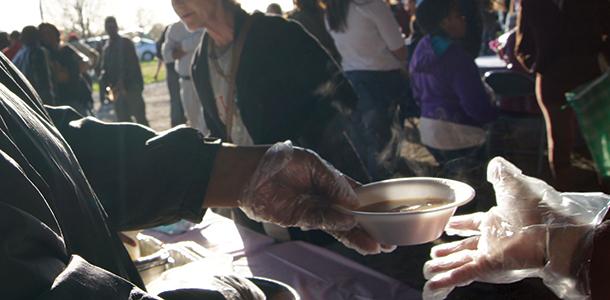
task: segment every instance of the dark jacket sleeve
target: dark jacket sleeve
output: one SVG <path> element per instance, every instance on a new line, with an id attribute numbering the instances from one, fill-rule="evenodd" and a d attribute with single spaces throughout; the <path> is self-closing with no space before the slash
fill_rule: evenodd
<path id="1" fill-rule="evenodd" d="M 118 82 L 123 82 L 126 88 L 135 88 L 142 89 L 144 85 L 139 59 L 136 52 L 134 43 L 130 39 L 123 38 L 123 66 L 120 67 L 125 69 L 120 73 L 119 77 Z"/>
<path id="2" fill-rule="evenodd" d="M 0 198 L 0 289 L 2 293 L 2 299 L 40 299 L 44 300 L 67 299 L 158 299 L 152 296 L 148 296 L 141 290 L 118 276 L 91 265 L 78 256 L 69 256 L 63 240 L 58 234 L 60 230 L 48 203 L 15 160 L 0 149 L 0 173 L 2 177 L 0 184 L 0 191 L 4 196 Z"/>
<path id="3" fill-rule="evenodd" d="M 24 211 L 4 203 L 0 203 L 0 231 L 2 235 L 0 243 L 0 288 L 4 299 L 33 299 L 48 300 L 71 299 L 151 299 L 161 299 L 146 293 L 122 278 L 90 264 L 78 256 L 70 256 L 66 254 L 65 246 L 59 236 L 36 218 Z"/>
<path id="4" fill-rule="evenodd" d="M 73 149 L 89 181 L 99 197 L 112 225 L 118 230 L 128 230 L 144 228 L 173 222 L 183 219 L 199 222 L 204 214 L 203 202 L 217 150 L 220 145 L 220 141 L 206 140 L 196 129 L 181 127 L 159 134 L 146 127 L 130 123 L 105 123 L 93 118 L 81 118 L 75 111 L 65 108 L 48 108 L 54 122 Z"/>
<path id="5" fill-rule="evenodd" d="M 452 86 L 458 97 L 461 105 L 467 115 L 481 125 L 483 125 L 495 120 L 498 115 L 498 111 L 493 105 L 489 96 L 486 91 L 479 74 L 479 71 L 473 59 L 466 52 L 459 49 L 457 45 L 451 46 L 456 48 L 454 60 L 449 63 L 454 64 L 454 70 L 460 70 L 455 75 L 452 82 Z"/>

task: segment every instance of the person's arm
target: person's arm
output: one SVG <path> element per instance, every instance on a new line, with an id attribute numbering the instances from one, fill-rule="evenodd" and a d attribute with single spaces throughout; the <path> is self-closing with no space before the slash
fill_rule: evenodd
<path id="1" fill-rule="evenodd" d="M 455 54 L 451 63 L 454 64 L 453 68 L 456 72 L 452 75 L 452 81 L 451 86 L 459 99 L 461 106 L 469 117 L 482 124 L 490 122 L 496 119 L 498 115 L 497 108 L 493 106 L 490 98 L 486 91 L 480 76 L 478 68 L 472 58 L 464 51 L 458 48 L 459 46 L 454 44 L 448 51 L 453 51 Z"/>
<path id="2" fill-rule="evenodd" d="M 27 176 L 22 167 L 10 156 L 0 149 L 0 171 L 3 179 L 0 183 L 0 190 L 4 195 L 0 201 L 0 231 L 3 235 L 0 239 L 0 287 L 3 299 L 37 299 L 48 300 L 71 299 L 159 299 L 144 292 L 122 278 L 90 264 L 78 256 L 69 256 L 63 239 L 58 235 L 61 230 L 46 200 L 40 192 Z"/>
<path id="3" fill-rule="evenodd" d="M 374 22 L 388 48 L 392 53 L 401 63 L 407 61 L 407 51 L 400 27 L 388 5 L 382 1 L 375 0 L 360 8 L 366 12 L 368 17 Z"/>
<path id="4" fill-rule="evenodd" d="M 211 177 L 205 197 L 204 206 L 209 208 L 232 207 L 238 207 L 238 200 L 257 167 L 262 157 L 269 148 L 268 146 L 238 147 L 231 145 L 226 145 L 218 151 L 213 167 Z"/>
<path id="5" fill-rule="evenodd" d="M 94 300 L 111 299 L 132 299 L 159 300 L 160 298 L 147 294 L 129 282 L 114 274 L 90 264 L 79 256 L 71 256 L 66 253 L 65 245 L 58 235 L 30 214 L 13 206 L 0 203 L 0 230 L 3 234 L 0 244 L 0 287 L 4 299 L 34 299 L 49 300 L 72 299 L 90 299 Z"/>
<path id="6" fill-rule="evenodd" d="M 162 48 L 162 54 L 164 62 L 169 63 L 173 62 L 176 60 L 173 56 L 174 49 L 178 47 L 179 43 L 173 38 L 174 33 L 173 33 L 175 29 L 173 28 L 177 25 L 173 25 L 171 26 L 170 26 L 165 34 L 165 40 L 161 48 Z"/>
<path id="7" fill-rule="evenodd" d="M 157 65 L 156 70 L 154 76 L 153 76 L 155 81 L 158 81 L 158 76 L 160 72 L 160 71 L 164 64 L 163 60 L 159 59 L 157 61 Z"/>
<path id="8" fill-rule="evenodd" d="M 530 10 L 532 5 L 530 1 L 538 1 L 536 0 L 522 0 L 521 3 L 517 18 L 517 28 L 515 48 L 515 54 L 518 60 L 526 70 L 533 71 L 535 67 L 536 53 L 536 46 L 532 31 L 531 18 L 533 17 Z"/>
<path id="9" fill-rule="evenodd" d="M 491 283 L 512 283 L 528 277 L 539 277 L 560 299 L 591 299 L 607 299 L 610 295 L 607 280 L 610 273 L 609 263 L 610 233 L 605 223 L 600 226 L 601 218 L 610 209 L 610 196 L 599 193 L 560 193 L 541 180 L 526 176 L 515 166 L 501 158 L 495 158 L 489 164 L 487 173 L 489 182 L 493 184 L 498 205 L 487 211 L 464 216 L 452 217 L 446 229 L 449 234 L 465 236 L 465 239 L 433 247 L 431 251 L 432 259 L 424 264 L 424 275 L 427 280 L 423 293 L 424 299 L 444 299 L 454 288 L 468 285 L 475 281 Z"/>
<path id="10" fill-rule="evenodd" d="M 191 128 L 181 127 L 162 133 L 158 133 L 146 127 L 131 123 L 105 123 L 93 118 L 83 118 L 71 109 L 47 107 L 54 123 L 71 146 L 79 161 L 87 178 L 98 195 L 113 227 L 120 231 L 150 227 L 186 219 L 196 222 L 200 221 L 205 211 L 203 202 L 216 154 L 220 146 L 220 142 L 207 140 L 197 131 Z"/>

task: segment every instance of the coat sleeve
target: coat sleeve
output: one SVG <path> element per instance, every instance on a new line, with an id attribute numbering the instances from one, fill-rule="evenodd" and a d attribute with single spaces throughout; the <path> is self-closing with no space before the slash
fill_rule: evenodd
<path id="1" fill-rule="evenodd" d="M 162 46 L 162 54 L 164 62 L 169 63 L 174 62 L 175 60 L 172 53 L 178 44 L 178 43 L 173 37 L 175 29 L 173 28 L 177 25 L 171 25 L 165 34 L 165 41 Z"/>
<path id="2" fill-rule="evenodd" d="M 78 256 L 70 256 L 66 254 L 66 250 L 62 240 L 58 235 L 38 219 L 22 210 L 4 203 L 0 203 L 0 231 L 2 235 L 0 242 L 0 287 L 4 299 L 38 299 L 42 300 L 75 299 L 140 299 L 144 300 L 161 299 L 146 293 L 127 281 L 111 273 L 90 264 Z"/>
<path id="3" fill-rule="evenodd" d="M 63 239 L 59 235 L 60 229 L 47 202 L 17 162 L 5 152 L 0 150 L 0 173 L 3 179 L 0 183 L 0 192 L 4 195 L 0 200 L 0 289 L 2 293 L 2 299 L 40 299 L 44 300 L 67 299 L 158 299 L 152 296 L 147 296 L 143 291 L 121 278 L 97 267 L 91 265 L 80 257 L 68 255 Z"/>
<path id="4" fill-rule="evenodd" d="M 122 82 L 126 85 L 135 83 L 139 84 L 143 89 L 143 79 L 141 71 L 140 62 L 136 52 L 135 46 L 133 42 L 129 39 L 123 39 L 123 50 L 122 54 L 123 60 L 123 66 L 121 66 L 122 70 L 119 74 L 118 82 Z"/>
<path id="5" fill-rule="evenodd" d="M 119 230 L 132 230 L 170 223 L 183 219 L 197 222 L 201 220 L 205 211 L 203 202 L 217 150 L 220 146 L 220 141 L 204 139 L 198 131 L 191 128 L 181 127 L 162 133 L 157 133 L 146 127 L 130 123 L 105 123 L 93 118 L 82 118 L 71 109 L 61 108 L 48 108 L 54 122 L 70 145 L 81 165 L 87 178 L 99 197 L 112 225 Z"/>
<path id="6" fill-rule="evenodd" d="M 464 51 L 459 51 L 452 63 L 455 64 L 455 69 L 460 71 L 456 72 L 452 81 L 452 87 L 459 98 L 460 104 L 469 117 L 478 122 L 482 125 L 490 122 L 496 119 L 498 115 L 498 111 L 493 105 L 480 77 L 478 68 L 472 58 Z M 452 47 L 458 47 L 456 44 Z"/>

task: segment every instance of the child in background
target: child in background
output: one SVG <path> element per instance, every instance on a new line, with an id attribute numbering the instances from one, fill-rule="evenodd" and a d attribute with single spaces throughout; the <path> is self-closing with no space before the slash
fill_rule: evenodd
<path id="1" fill-rule="evenodd" d="M 471 55 L 457 42 L 466 35 L 466 23 L 455 0 L 425 0 L 418 5 L 416 15 L 418 24 L 426 34 L 419 43 L 413 55 L 410 66 L 411 82 L 415 99 L 419 100 L 422 112 L 419 130 L 422 142 L 429 150 L 442 167 L 448 162 L 457 159 L 467 157 L 480 161 L 486 139 L 484 125 L 494 120 L 497 116 L 497 110 L 492 104 L 480 77 L 478 69 Z"/>

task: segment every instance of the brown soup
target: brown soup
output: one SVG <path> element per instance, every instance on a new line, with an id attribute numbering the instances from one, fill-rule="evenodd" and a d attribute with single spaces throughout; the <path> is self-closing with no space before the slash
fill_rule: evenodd
<path id="1" fill-rule="evenodd" d="M 444 206 L 454 202 L 449 200 L 444 199 L 426 198 L 420 199 L 399 200 L 395 201 L 383 201 L 377 202 L 358 208 L 357 211 L 370 212 L 376 213 L 389 212 L 417 212 L 430 210 Z"/>

